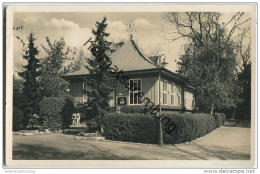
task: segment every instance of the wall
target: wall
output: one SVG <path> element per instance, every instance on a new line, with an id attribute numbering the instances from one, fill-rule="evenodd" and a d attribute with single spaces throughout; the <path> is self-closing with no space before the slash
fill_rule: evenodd
<path id="1" fill-rule="evenodd" d="M 171 79 L 170 79 L 166 77 L 162 76 L 161 79 L 161 100 L 162 108 L 175 109 L 181 109 L 182 104 L 183 100 L 182 92 L 183 88 L 182 86 Z M 171 85 L 174 85 L 174 102 L 172 105 L 171 100 Z M 163 95 L 164 93 L 167 94 L 167 104 L 164 104 L 163 101 Z M 167 82 L 167 92 L 165 93 L 163 89 L 163 83 L 166 82 Z M 178 95 L 177 95 L 178 93 L 180 97 L 180 101 L 178 101 Z"/>
<path id="2" fill-rule="evenodd" d="M 194 96 L 192 92 L 188 90 L 185 89 L 184 92 L 184 97 L 186 102 L 184 102 L 185 107 L 187 110 L 191 110 L 194 109 L 194 103 L 195 105 L 194 100 Z"/>
<path id="3" fill-rule="evenodd" d="M 132 75 L 127 77 L 129 77 L 129 79 L 141 79 L 142 82 L 141 83 L 142 88 L 141 90 L 145 95 L 145 97 L 148 97 L 151 101 L 152 102 L 156 105 L 158 105 L 158 77 L 150 75 Z M 127 97 L 127 105 L 129 105 L 129 92 L 125 85 L 117 81 L 117 96 L 123 96 Z"/>
<path id="4" fill-rule="evenodd" d="M 76 80 L 77 79 L 73 80 L 70 83 L 70 92 L 72 96 L 73 96 L 76 103 L 81 103 L 83 102 L 82 97 L 83 96 L 82 91 L 82 87 L 83 89 L 82 84 L 83 82 L 80 80 L 78 79 Z"/>

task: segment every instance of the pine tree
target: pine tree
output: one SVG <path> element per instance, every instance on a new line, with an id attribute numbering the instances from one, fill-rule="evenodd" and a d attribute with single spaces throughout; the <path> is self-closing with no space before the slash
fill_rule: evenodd
<path id="1" fill-rule="evenodd" d="M 29 120 L 32 116 L 33 114 L 37 113 L 38 109 L 38 104 L 40 100 L 39 90 L 39 86 L 37 80 L 40 74 L 40 71 L 38 70 L 40 66 L 39 61 L 36 57 L 39 53 L 38 49 L 34 45 L 35 40 L 34 33 L 30 33 L 28 37 L 27 38 L 28 42 L 27 47 L 23 56 L 23 58 L 27 61 L 27 65 L 24 66 L 24 71 L 17 74 L 24 79 L 24 85 L 23 94 L 25 97 L 25 106 L 23 111 L 24 113 L 23 125 L 25 128 L 28 124 Z"/>
<path id="2" fill-rule="evenodd" d="M 109 66 L 109 62 L 111 62 L 111 60 L 107 54 L 112 51 L 110 48 L 112 43 L 107 41 L 106 39 L 109 35 L 109 34 L 105 32 L 106 26 L 107 28 L 106 20 L 105 16 L 100 24 L 100 22 L 96 22 L 96 30 L 92 30 L 93 35 L 95 36 L 95 40 L 91 42 L 92 44 L 90 48 L 90 50 L 93 56 L 92 58 L 87 58 L 86 62 L 87 62 L 86 68 L 87 68 L 92 76 L 92 78 L 87 80 L 87 84 L 91 87 L 91 91 L 87 93 L 90 99 L 91 99 L 90 103 L 89 103 L 93 110 L 94 111 L 98 129 L 101 130 L 101 121 L 104 114 L 108 109 L 109 108 L 109 104 L 108 103 L 110 98 L 109 95 L 110 91 L 106 84 L 106 81 L 109 80 L 108 70 Z"/>

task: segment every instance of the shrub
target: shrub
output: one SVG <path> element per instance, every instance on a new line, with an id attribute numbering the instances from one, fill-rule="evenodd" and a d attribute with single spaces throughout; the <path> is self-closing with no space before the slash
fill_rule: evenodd
<path id="1" fill-rule="evenodd" d="M 144 143 L 151 143 L 158 144 L 158 120 L 153 116 L 146 115 L 126 114 L 112 113 L 114 114 L 107 114 L 103 119 L 104 136 L 108 139 L 122 141 L 126 141 Z M 205 135 L 216 129 L 216 122 L 213 116 L 209 114 L 204 114 L 198 113 L 194 114 L 190 113 L 176 113 L 174 114 L 168 114 L 164 115 L 161 119 L 163 127 L 163 138 L 165 144 L 175 144 L 187 142 L 195 139 Z"/>
<path id="2" fill-rule="evenodd" d="M 152 116 L 131 114 L 108 113 L 108 114 L 103 117 L 102 122 L 102 126 L 104 130 L 104 135 L 107 139 L 121 141 L 137 142 L 142 143 L 152 143 L 156 144 L 158 142 L 157 123 L 154 117 Z"/>
<path id="3" fill-rule="evenodd" d="M 89 132 L 93 132 L 97 131 L 97 123 L 95 119 L 91 119 L 91 120 L 86 121 L 86 125 L 89 131 Z"/>
<path id="4" fill-rule="evenodd" d="M 184 113 L 180 113 L 172 115 L 167 115 L 165 116 L 171 119 L 170 123 L 175 126 L 173 130 L 169 134 L 164 131 L 163 135 L 165 144 L 177 144 L 186 142 L 191 141 L 207 134 L 214 130 L 216 128 L 216 124 L 215 120 L 213 116 L 209 114 L 205 114 L 197 113 L 196 114 L 188 113 L 182 114 Z M 163 129 L 166 130 L 169 129 L 169 125 L 168 127 L 164 125 L 163 124 Z"/>
<path id="5" fill-rule="evenodd" d="M 96 115 L 94 109 L 90 106 L 87 104 L 79 104 L 76 109 L 76 112 L 81 113 L 81 117 L 82 119 L 80 120 L 84 121 L 93 119 Z"/>
<path id="6" fill-rule="evenodd" d="M 13 107 L 13 131 L 17 131 L 22 129 L 23 127 L 23 119 L 24 115 L 22 111 L 19 109 L 15 107 Z"/>
<path id="7" fill-rule="evenodd" d="M 213 116 L 216 122 L 216 126 L 219 127 L 222 125 L 222 115 L 219 113 L 214 113 Z"/>
<path id="8" fill-rule="evenodd" d="M 146 107 L 142 106 L 123 106 L 120 108 L 120 112 L 128 114 L 130 113 L 139 114 L 145 114 L 146 112 Z"/>
<path id="9" fill-rule="evenodd" d="M 74 101 L 73 97 L 69 95 L 65 100 L 65 105 L 63 106 L 62 113 L 62 127 L 64 128 L 68 128 L 72 123 L 72 115 L 75 111 Z"/>
<path id="10" fill-rule="evenodd" d="M 222 126 L 224 124 L 226 120 L 226 116 L 225 113 L 220 113 L 222 117 Z"/>
<path id="11" fill-rule="evenodd" d="M 65 98 L 51 97 L 44 98 L 40 103 L 40 115 L 43 128 L 47 129 L 56 130 L 62 128 L 67 128 L 72 122 L 72 114 L 74 113 L 75 109 L 73 99 L 70 95 Z"/>
<path id="12" fill-rule="evenodd" d="M 63 124 L 62 116 L 62 112 L 63 108 L 65 105 L 66 104 L 64 99 L 63 98 L 53 97 L 46 97 L 48 98 L 44 98 L 40 103 L 40 116 L 42 120 L 42 124 L 43 128 L 47 129 L 47 128 L 53 131 L 53 130 L 57 130 L 61 128 L 62 128 L 62 122 Z"/>

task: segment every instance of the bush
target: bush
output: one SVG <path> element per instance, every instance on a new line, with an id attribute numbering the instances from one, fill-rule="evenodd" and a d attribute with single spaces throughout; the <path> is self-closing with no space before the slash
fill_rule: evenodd
<path id="1" fill-rule="evenodd" d="M 216 126 L 219 127 L 222 125 L 222 115 L 219 113 L 214 113 L 213 116 L 216 122 Z"/>
<path id="2" fill-rule="evenodd" d="M 22 111 L 19 109 L 15 107 L 13 107 L 13 131 L 18 131 L 22 129 L 23 127 L 23 119 L 24 115 Z"/>
<path id="3" fill-rule="evenodd" d="M 126 141 L 144 143 L 151 143 L 158 144 L 158 120 L 153 116 L 144 115 L 128 114 L 124 114 L 114 113 L 112 114 L 107 114 L 103 119 L 104 136 L 108 139 L 122 141 Z M 181 143 L 188 142 L 195 139 L 205 135 L 216 129 L 216 122 L 213 116 L 209 114 L 204 114 L 198 113 L 194 114 L 190 113 L 176 113 L 174 114 L 167 114 L 161 119 L 163 127 L 163 138 L 165 144 L 176 144 Z"/>
<path id="4" fill-rule="evenodd" d="M 49 97 L 43 99 L 40 103 L 40 110 L 39 114 L 41 118 L 42 126 L 43 128 L 52 130 L 57 130 L 63 128 L 67 128 L 72 122 L 72 115 L 75 111 L 73 99 L 72 98 L 68 96 L 67 98 Z"/>
<path id="5" fill-rule="evenodd" d="M 163 134 L 165 144 L 177 144 L 191 141 L 207 134 L 214 130 L 216 128 L 216 124 L 215 120 L 213 116 L 209 114 L 205 114 L 197 113 L 196 114 L 188 113 L 182 114 L 184 113 L 177 113 L 179 114 L 170 115 L 166 115 L 170 120 L 170 122 L 167 126 L 163 125 L 163 129 L 166 130 Z M 167 133 L 166 133 L 170 123 L 175 126 L 169 134 Z"/>
<path id="6" fill-rule="evenodd" d="M 146 112 L 146 107 L 142 106 L 123 106 L 120 108 L 120 112 L 128 114 L 130 113 L 137 114 L 145 114 Z"/>
<path id="7" fill-rule="evenodd" d="M 76 109 L 77 114 L 78 113 L 81 113 L 81 121 L 91 120 L 92 119 L 96 116 L 95 112 L 93 108 L 87 104 L 79 104 Z"/>
<path id="8" fill-rule="evenodd" d="M 151 143 L 155 144 L 158 143 L 157 122 L 153 116 L 142 115 L 142 116 L 134 114 L 129 114 L 109 113 L 103 117 L 102 122 L 102 126 L 104 130 L 104 135 L 107 139 L 121 141 L 135 142 L 144 143 Z"/>
<path id="9" fill-rule="evenodd" d="M 62 127 L 64 128 L 68 128 L 72 123 L 72 115 L 75 111 L 74 100 L 72 96 L 67 96 L 67 98 L 65 100 L 65 105 L 63 106 L 62 113 Z"/>
<path id="10" fill-rule="evenodd" d="M 86 125 L 90 133 L 91 132 L 96 132 L 97 130 L 97 123 L 95 119 L 91 119 L 91 120 L 86 121 Z"/>
<path id="11" fill-rule="evenodd" d="M 222 126 L 224 124 L 226 120 L 226 116 L 225 113 L 220 113 L 222 117 Z"/>
<path id="12" fill-rule="evenodd" d="M 226 120 L 226 115 L 223 113 L 214 113 L 213 115 L 216 121 L 218 127 L 219 127 L 224 124 L 224 123 Z"/>
<path id="13" fill-rule="evenodd" d="M 42 124 L 43 128 L 52 130 L 57 130 L 62 128 L 62 122 L 63 124 L 62 116 L 62 112 L 63 108 L 65 105 L 66 104 L 64 99 L 63 98 L 53 97 L 47 97 L 49 98 L 44 98 L 40 103 L 40 116 L 42 120 Z"/>

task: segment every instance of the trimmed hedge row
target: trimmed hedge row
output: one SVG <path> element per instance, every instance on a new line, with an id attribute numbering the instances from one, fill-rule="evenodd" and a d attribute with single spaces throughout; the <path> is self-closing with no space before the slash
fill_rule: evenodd
<path id="1" fill-rule="evenodd" d="M 132 114 L 136 114 L 140 115 L 141 114 L 145 114 L 146 112 L 146 107 L 142 106 L 123 106 L 120 108 L 120 112 L 128 114 L 130 113 Z"/>
<path id="2" fill-rule="evenodd" d="M 213 115 L 215 119 L 217 126 L 218 127 L 219 127 L 224 124 L 225 120 L 226 122 L 226 117 L 224 113 L 214 113 Z"/>
<path id="3" fill-rule="evenodd" d="M 104 130 L 104 135 L 107 139 L 119 141 L 137 142 L 142 143 L 150 143 L 157 144 L 158 140 L 157 125 L 157 123 L 154 117 L 145 115 L 127 114 L 111 113 L 109 113 L 103 117 L 102 122 L 102 126 Z"/>
<path id="4" fill-rule="evenodd" d="M 209 114 L 193 114 L 189 113 L 191 114 L 183 114 L 167 115 L 165 116 L 169 117 L 176 127 L 169 135 L 165 132 L 163 133 L 164 141 L 165 144 L 178 144 L 191 141 L 195 139 L 203 136 L 209 133 L 215 129 L 217 128 L 216 123 L 216 122 L 213 116 Z"/>
<path id="5" fill-rule="evenodd" d="M 102 125 L 104 130 L 104 135 L 107 139 L 121 141 L 125 141 L 143 143 L 158 144 L 158 119 L 151 115 L 122 114 L 116 113 L 108 113 L 103 119 Z M 163 117 L 168 118 L 169 122 L 165 119 L 167 121 L 162 121 L 163 129 L 163 138 L 165 144 L 177 144 L 186 142 L 191 141 L 195 139 L 205 135 L 209 133 L 221 125 L 224 121 L 224 115 L 218 113 L 214 115 L 198 113 L 193 114 L 191 113 L 177 113 L 175 114 L 167 114 Z"/>

